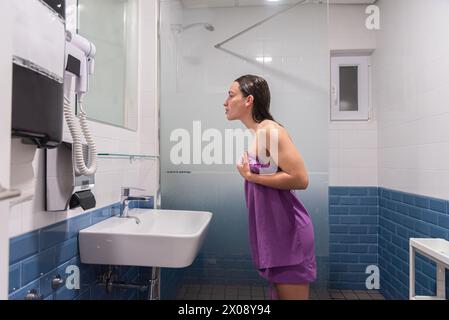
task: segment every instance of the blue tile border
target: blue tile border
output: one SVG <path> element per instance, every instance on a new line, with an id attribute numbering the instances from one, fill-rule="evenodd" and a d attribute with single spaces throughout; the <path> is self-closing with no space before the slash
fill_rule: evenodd
<path id="1" fill-rule="evenodd" d="M 380 288 L 385 297 L 391 299 L 408 299 L 408 275 L 409 269 L 408 243 L 410 237 L 437 237 L 449 240 L 449 201 L 380 187 L 349 187 L 329 187 L 330 260 L 330 279 L 329 283 L 331 288 L 367 290 L 364 283 L 368 275 L 364 273 L 363 267 L 372 264 L 377 265 L 380 270 Z M 416 294 L 430 295 L 435 294 L 435 265 L 429 260 L 421 256 L 416 264 Z M 446 290 L 449 294 L 449 281 Z"/>
<path id="2" fill-rule="evenodd" d="M 39 229 L 38 231 L 34 231 L 14 238 L 10 240 L 10 248 L 9 261 L 11 265 L 30 256 L 37 253 L 39 250 Z"/>
<path id="3" fill-rule="evenodd" d="M 329 203 L 329 227 L 330 233 L 329 274 L 329 287 L 336 289 L 343 289 L 366 290 L 365 281 L 368 275 L 364 273 L 368 266 L 373 264 L 377 265 L 378 237 L 378 187 L 329 187 L 329 193 L 333 199 Z"/>
<path id="4" fill-rule="evenodd" d="M 449 240 L 449 220 L 448 205 L 449 201 L 393 190 L 381 188 L 381 192 L 379 216 L 379 264 L 381 275 L 381 292 L 390 299 L 408 299 L 409 277 L 409 237 L 442 238 Z M 416 295 L 434 295 L 436 290 L 435 277 L 435 264 L 425 257 L 418 257 L 416 261 Z M 446 281 L 446 291 L 449 292 L 449 283 Z"/>
<path id="5" fill-rule="evenodd" d="M 54 247 L 41 252 L 36 255 L 26 259 L 21 262 L 22 266 L 21 283 L 22 287 L 30 282 L 35 280 L 47 273 L 52 269 L 56 268 L 55 255 L 56 251 Z"/>
<path id="6" fill-rule="evenodd" d="M 449 240 L 449 201 L 422 196 L 384 188 L 370 187 L 351 187 L 329 187 L 329 211 L 330 249 L 328 265 L 329 287 L 343 289 L 366 290 L 365 281 L 368 276 L 365 272 L 367 265 L 377 265 L 380 270 L 380 290 L 387 299 L 408 299 L 408 238 L 413 237 L 439 237 Z M 120 205 L 116 203 L 107 207 L 98 209 L 38 230 L 10 239 L 9 299 L 23 299 L 29 290 L 36 289 L 44 299 L 131 299 L 146 298 L 146 293 L 126 290 L 109 295 L 95 285 L 95 277 L 102 266 L 85 265 L 80 263 L 77 237 L 79 230 L 106 219 L 119 213 Z M 250 257 L 212 257 L 199 256 L 189 270 L 177 272 L 163 269 L 162 296 L 166 298 L 173 298 L 178 281 L 185 276 L 184 281 L 201 281 L 205 279 L 209 282 L 224 283 L 239 283 L 246 282 L 259 284 L 263 281 L 253 269 Z M 435 266 L 431 261 L 423 257 L 418 257 L 416 264 L 416 294 L 433 294 L 435 290 Z M 81 268 L 83 282 L 81 290 L 51 289 L 48 282 L 58 274 L 64 274 L 66 265 L 75 264 Z M 137 268 L 126 269 L 125 275 L 131 277 L 140 277 L 146 272 L 146 268 Z M 153 207 L 153 201 L 134 203 L 133 207 Z M 215 264 L 208 264 L 211 258 L 215 258 Z M 449 293 L 449 283 L 447 279 L 447 290 Z"/>
<path id="7" fill-rule="evenodd" d="M 110 217 L 120 213 L 120 204 L 116 203 L 109 206 L 97 209 L 37 230 L 10 239 L 9 300 L 23 299 L 30 290 L 35 289 L 45 300 L 62 299 L 94 299 L 98 298 L 95 294 L 96 270 L 103 266 L 82 264 L 79 257 L 78 238 L 79 230 L 83 229 Z M 81 290 L 69 290 L 63 286 L 54 291 L 51 287 L 51 281 L 56 275 L 67 276 L 65 268 L 70 265 L 76 265 L 80 268 L 81 276 Z M 133 206 L 137 208 L 153 208 L 154 202 L 153 198 L 147 201 L 139 201 Z M 122 296 L 127 299 L 140 296 L 135 292 L 129 292 Z M 134 276 L 140 274 L 140 268 L 134 267 Z M 105 300 L 112 297 L 105 296 Z"/>
<path id="8" fill-rule="evenodd" d="M 51 225 L 40 230 L 39 234 L 40 242 L 40 250 L 44 250 L 64 241 L 69 239 L 70 235 L 69 228 L 69 223 L 70 219 Z"/>
<path id="9" fill-rule="evenodd" d="M 21 266 L 20 262 L 13 265 L 12 264 L 9 268 L 9 290 L 8 292 L 10 293 L 17 290 L 21 287 Z"/>

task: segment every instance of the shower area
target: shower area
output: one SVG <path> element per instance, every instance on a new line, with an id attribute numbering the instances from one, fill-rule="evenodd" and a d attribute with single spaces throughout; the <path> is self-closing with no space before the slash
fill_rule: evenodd
<path id="1" fill-rule="evenodd" d="M 234 165 L 241 156 L 236 139 L 229 138 L 229 130 L 245 130 L 243 123 L 227 121 L 223 104 L 232 81 L 244 74 L 254 74 L 262 76 L 268 81 L 272 95 L 271 110 L 274 118 L 287 129 L 306 163 L 310 182 L 307 190 L 295 191 L 311 215 L 315 230 L 315 248 L 318 266 L 318 275 L 315 287 L 327 287 L 329 270 L 328 164 L 329 81 L 328 4 L 324 1 L 285 1 L 280 4 L 267 1 L 216 1 L 160 0 L 160 139 L 161 161 L 161 204 L 164 209 L 199 210 L 213 212 L 213 218 L 206 238 L 197 259 L 186 269 L 163 271 L 163 282 L 174 277 L 185 283 L 216 284 L 264 284 L 265 280 L 260 277 L 252 264 L 248 238 L 248 222 L 243 189 L 244 182 Z"/>

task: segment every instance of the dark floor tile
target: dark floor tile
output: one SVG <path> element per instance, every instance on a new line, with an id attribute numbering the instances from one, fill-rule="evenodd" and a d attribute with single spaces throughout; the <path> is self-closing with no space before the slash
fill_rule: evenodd
<path id="1" fill-rule="evenodd" d="M 270 287 L 266 286 L 225 285 L 209 284 L 186 284 L 177 291 L 177 299 L 182 300 L 270 300 Z M 310 300 L 383 300 L 385 299 L 378 290 L 370 290 L 366 291 L 362 290 L 346 290 L 315 288 L 310 288 Z"/>
<path id="2" fill-rule="evenodd" d="M 351 290 L 342 290 L 342 294 L 343 294 L 346 300 L 359 300 L 358 296 Z"/>

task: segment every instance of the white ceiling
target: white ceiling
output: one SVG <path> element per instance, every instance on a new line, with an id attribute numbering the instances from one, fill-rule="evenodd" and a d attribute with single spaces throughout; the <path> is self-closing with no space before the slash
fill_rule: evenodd
<path id="1" fill-rule="evenodd" d="M 185 8 L 191 9 L 198 8 L 224 7 L 254 6 L 260 6 L 278 4 L 295 4 L 300 0 L 281 0 L 277 1 L 257 0 L 181 0 Z M 328 0 L 332 4 L 372 4 L 378 0 Z M 314 0 L 314 2 L 325 2 L 325 0 Z"/>

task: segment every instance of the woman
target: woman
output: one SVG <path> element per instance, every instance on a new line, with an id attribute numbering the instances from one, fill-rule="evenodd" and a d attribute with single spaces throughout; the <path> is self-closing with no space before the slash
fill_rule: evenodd
<path id="1" fill-rule="evenodd" d="M 253 261 L 261 276 L 267 279 L 271 285 L 273 299 L 309 299 L 309 284 L 316 279 L 316 265 L 314 251 L 314 236 L 313 227 L 309 214 L 292 190 L 297 189 L 306 189 L 308 185 L 308 175 L 302 158 L 285 129 L 274 120 L 269 111 L 270 103 L 270 91 L 267 83 L 263 78 L 252 75 L 244 75 L 233 82 L 224 105 L 228 120 L 239 120 L 256 135 L 249 152 L 245 153 L 241 164 L 237 164 L 237 169 L 245 180 L 245 194 L 249 217 L 249 231 L 251 250 Z M 272 159 L 269 163 L 260 160 L 261 158 Z M 266 141 L 265 146 L 260 147 L 260 141 Z"/>

